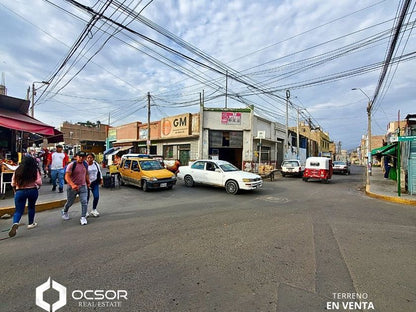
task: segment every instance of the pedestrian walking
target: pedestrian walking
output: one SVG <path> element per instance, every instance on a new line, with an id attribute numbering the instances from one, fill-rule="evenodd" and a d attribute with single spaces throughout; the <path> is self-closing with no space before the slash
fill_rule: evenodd
<path id="1" fill-rule="evenodd" d="M 99 187 L 103 184 L 102 173 L 98 164 L 95 160 L 95 156 L 94 153 L 88 153 L 87 156 L 88 172 L 90 183 L 87 200 L 89 202 L 90 197 L 90 193 L 92 193 L 93 199 L 91 215 L 95 217 L 99 217 L 99 213 L 97 207 L 99 199 Z M 88 212 L 87 215 L 88 217 Z"/>
<path id="2" fill-rule="evenodd" d="M 390 164 L 390 157 L 386 155 L 386 156 L 383 157 L 384 169 L 384 178 L 387 179 L 389 178 L 389 172 L 391 167 Z"/>
<path id="3" fill-rule="evenodd" d="M 45 179 L 48 175 L 49 170 L 48 165 L 48 160 L 50 152 L 48 148 L 47 147 L 43 147 L 41 153 L 42 167 Z"/>
<path id="4" fill-rule="evenodd" d="M 27 200 L 28 204 L 28 220 L 29 222 L 27 228 L 30 229 L 36 228 L 37 224 L 34 220 L 35 216 L 35 207 L 38 196 L 38 190 L 42 184 L 42 176 L 38 169 L 36 159 L 30 156 L 24 156 L 21 163 L 13 174 L 11 184 L 14 190 L 15 212 L 13 216 L 13 225 L 9 232 L 9 237 L 14 237 L 19 226 L 19 223 L 24 212 Z"/>
<path id="5" fill-rule="evenodd" d="M 80 200 L 81 204 L 81 217 L 80 221 L 81 225 L 86 225 L 87 221 L 86 216 L 88 204 L 88 189 L 90 185 L 89 177 L 88 172 L 88 165 L 85 161 L 86 156 L 85 152 L 80 151 L 76 155 L 76 161 L 71 162 L 66 168 L 65 179 L 68 184 L 67 191 L 67 201 L 62 212 L 62 218 L 65 220 L 70 220 L 68 210 L 72 206 L 77 195 L 79 195 Z"/>
<path id="6" fill-rule="evenodd" d="M 56 151 L 50 154 L 49 155 L 47 167 L 48 168 L 50 164 L 51 173 L 51 177 L 53 188 L 52 186 L 52 191 L 56 191 L 57 182 L 56 181 L 58 178 L 59 192 L 61 193 L 63 192 L 64 180 L 64 169 L 67 164 L 69 160 L 69 158 L 67 154 L 62 151 L 63 147 L 62 145 L 57 145 L 56 147 Z"/>

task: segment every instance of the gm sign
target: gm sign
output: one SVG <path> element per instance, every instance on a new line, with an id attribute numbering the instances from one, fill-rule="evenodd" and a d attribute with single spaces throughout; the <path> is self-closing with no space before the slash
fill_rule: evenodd
<path id="1" fill-rule="evenodd" d="M 161 136 L 164 137 L 179 137 L 188 136 L 190 133 L 191 118 L 191 114 L 187 113 L 189 114 L 185 114 L 166 118 L 162 119 L 161 124 Z"/>
<path id="2" fill-rule="evenodd" d="M 36 305 L 48 312 L 54 312 L 66 305 L 67 301 L 66 289 L 67 288 L 53 280 L 51 281 L 50 276 L 47 281 L 36 288 Z M 59 297 L 58 301 L 52 304 L 52 306 L 48 303 L 44 301 L 43 295 L 45 291 L 46 291 L 51 288 L 55 289 L 59 293 Z"/>

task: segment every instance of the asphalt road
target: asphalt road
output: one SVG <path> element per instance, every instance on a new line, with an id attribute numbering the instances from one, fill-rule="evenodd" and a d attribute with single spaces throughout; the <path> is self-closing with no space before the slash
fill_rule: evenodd
<path id="1" fill-rule="evenodd" d="M 266 181 L 262 189 L 233 196 L 221 189 L 202 187 L 186 188 L 181 181 L 173 190 L 144 192 L 137 188 L 128 186 L 113 190 L 101 189 L 100 218 L 89 218 L 88 226 L 79 226 L 80 206 L 76 203 L 70 210 L 71 221 L 61 221 L 60 210 L 41 212 L 36 215 L 39 226 L 31 231 L 22 226 L 14 238 L 0 240 L 0 265 L 1 269 L 0 298 L 0 311 L 44 311 L 36 305 L 36 287 L 46 282 L 48 278 L 66 287 L 66 304 L 57 311 L 288 311 L 325 311 L 331 308 L 340 311 L 416 311 L 416 215 L 414 207 L 400 205 L 367 198 L 362 191 L 363 176 L 358 167 L 354 168 L 351 176 L 334 176 L 330 183 L 304 182 L 298 178 L 279 178 L 272 182 Z M 57 290 L 49 289 L 43 293 L 44 302 L 52 304 L 60 299 Z M 10 220 L 0 220 L 1 238 L 6 238 Z M 21 221 L 27 222 L 25 215 Z"/>

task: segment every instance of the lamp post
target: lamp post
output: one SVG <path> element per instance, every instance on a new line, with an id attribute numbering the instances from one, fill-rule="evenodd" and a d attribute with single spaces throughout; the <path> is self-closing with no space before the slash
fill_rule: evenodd
<path id="1" fill-rule="evenodd" d="M 36 94 L 36 90 L 37 90 L 44 86 L 45 85 L 49 85 L 50 83 L 46 81 L 36 81 L 32 83 L 32 93 L 31 106 L 30 111 L 31 117 L 34 117 L 34 104 L 35 106 L 34 99 Z M 40 83 L 42 84 L 39 88 L 35 89 L 35 83 Z"/>
<path id="2" fill-rule="evenodd" d="M 366 183 L 368 187 L 370 184 L 370 177 L 372 168 L 371 157 L 371 117 L 372 101 L 368 95 L 360 88 L 354 88 L 351 90 L 358 90 L 362 92 L 367 98 L 368 99 L 367 110 L 368 125 L 367 136 L 368 136 L 367 141 L 367 159 L 368 157 L 367 164 Z"/>

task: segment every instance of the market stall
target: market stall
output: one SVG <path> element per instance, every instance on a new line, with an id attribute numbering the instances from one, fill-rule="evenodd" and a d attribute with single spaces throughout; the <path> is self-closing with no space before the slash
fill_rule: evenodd
<path id="1" fill-rule="evenodd" d="M 46 140 L 49 143 L 63 141 L 63 136 L 61 132 L 57 130 L 52 126 L 46 124 L 28 115 L 28 110 L 30 102 L 27 100 L 15 98 L 4 95 L 0 95 L 0 160 L 11 160 L 16 163 L 18 160 L 18 153 L 24 153 L 27 149 L 40 141 Z"/>
<path id="2" fill-rule="evenodd" d="M 0 196 L 3 200 L 5 198 L 6 190 L 7 185 L 11 185 L 12 176 L 14 172 L 17 168 L 18 167 L 14 162 L 10 161 L 0 160 L 0 172 L 1 177 L 0 182 Z"/>

